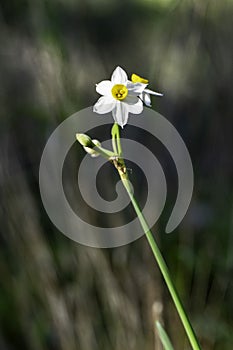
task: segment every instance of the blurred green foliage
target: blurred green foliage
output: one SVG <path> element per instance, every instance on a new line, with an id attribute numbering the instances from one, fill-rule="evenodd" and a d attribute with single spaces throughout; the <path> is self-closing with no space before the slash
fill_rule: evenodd
<path id="1" fill-rule="evenodd" d="M 233 104 L 232 75 L 233 71 L 232 58 L 233 47 L 232 34 L 233 1 L 176 0 L 126 0 L 122 2 L 114 0 L 19 0 L 5 1 L 0 2 L 0 80 L 0 149 L 1 237 L 0 260 L 1 285 L 0 292 L 0 349 L 48 350 L 55 349 L 70 350 L 103 349 L 153 349 L 155 345 L 153 303 L 158 300 L 163 306 L 162 317 L 175 349 L 187 349 L 182 328 L 144 237 L 130 245 L 112 250 L 101 250 L 80 246 L 59 233 L 48 219 L 40 199 L 38 184 L 38 171 L 41 154 L 47 139 L 56 126 L 71 114 L 94 103 L 97 97 L 94 84 L 110 75 L 115 66 L 120 65 L 130 73 L 135 72 L 150 79 L 151 88 L 164 93 L 163 99 L 153 99 L 153 108 L 168 118 L 175 126 L 185 141 L 193 160 L 195 179 L 194 196 L 189 210 L 181 226 L 172 235 L 164 235 L 163 230 L 176 194 L 176 173 L 166 152 L 157 144 L 155 148 L 166 172 L 169 192 L 168 203 L 155 231 L 162 250 L 198 335 L 205 350 L 232 350 L 233 302 L 232 272 L 233 268 L 233 226 L 232 213 L 233 207 L 232 120 Z M 139 140 L 144 137 L 129 129 L 122 132 L 131 134 Z M 143 176 L 138 172 L 138 187 L 142 189 Z M 78 147 L 74 165 L 83 155 Z M 98 139 L 106 139 L 106 131 L 101 130 Z M 138 195 L 143 203 L 145 193 L 139 190 Z M 126 219 L 122 212 L 122 220 Z"/>

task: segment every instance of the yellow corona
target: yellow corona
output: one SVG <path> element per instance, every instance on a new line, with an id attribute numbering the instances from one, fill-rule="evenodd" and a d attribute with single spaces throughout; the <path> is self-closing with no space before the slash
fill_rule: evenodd
<path id="1" fill-rule="evenodd" d="M 139 83 L 148 84 L 149 81 L 146 79 L 139 76 L 135 74 L 132 74 L 131 79 L 132 82 L 135 83 Z"/>
<path id="2" fill-rule="evenodd" d="M 111 92 L 112 92 L 112 96 L 116 99 L 122 101 L 120 100 L 124 100 L 127 96 L 128 94 L 128 90 L 125 85 L 121 84 L 117 84 L 113 86 Z"/>

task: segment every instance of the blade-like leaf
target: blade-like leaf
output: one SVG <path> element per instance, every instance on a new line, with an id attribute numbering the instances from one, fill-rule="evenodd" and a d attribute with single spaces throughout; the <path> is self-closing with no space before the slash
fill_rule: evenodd
<path id="1" fill-rule="evenodd" d="M 156 326 L 158 333 L 159 336 L 164 348 L 164 350 L 174 350 L 174 349 L 168 336 L 166 332 L 162 326 L 159 321 L 156 321 Z"/>

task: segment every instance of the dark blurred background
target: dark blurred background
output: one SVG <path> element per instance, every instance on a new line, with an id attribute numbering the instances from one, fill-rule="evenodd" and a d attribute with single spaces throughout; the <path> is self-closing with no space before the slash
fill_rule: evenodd
<path id="1" fill-rule="evenodd" d="M 93 104 L 96 100 L 95 83 L 108 78 L 116 66 L 120 65 L 129 73 L 135 72 L 150 79 L 150 88 L 164 93 L 164 98 L 153 98 L 153 108 L 172 122 L 183 138 L 190 152 L 194 167 L 195 185 L 192 202 L 186 217 L 176 231 L 169 235 L 163 233 L 177 189 L 175 171 L 172 167 L 168 180 L 171 194 L 165 210 L 154 231 L 180 294 L 202 345 L 205 350 L 231 350 L 233 346 L 233 217 L 233 193 L 232 130 L 233 94 L 232 90 L 233 56 L 233 1 L 201 0 L 110 0 L 0 0 L 0 105 L 0 191 L 1 195 L 0 302 L 0 349 L 50 350 L 161 349 L 153 324 L 158 317 L 163 321 L 176 349 L 189 349 L 182 327 L 144 236 L 128 246 L 114 249 L 95 249 L 82 246 L 68 239 L 53 226 L 46 214 L 41 202 L 38 184 L 38 172 L 41 154 L 49 136 L 59 123 L 75 112 Z M 77 159 L 85 154 L 77 145 Z M 161 158 L 165 165 L 171 161 L 162 154 Z M 97 139 L 106 138 L 103 129 Z M 144 194 L 141 190 L 142 202 Z"/>

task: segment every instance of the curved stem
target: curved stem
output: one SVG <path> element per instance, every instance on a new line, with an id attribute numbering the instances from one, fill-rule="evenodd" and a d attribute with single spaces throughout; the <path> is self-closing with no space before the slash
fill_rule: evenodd
<path id="1" fill-rule="evenodd" d="M 121 179 L 133 205 L 134 208 L 142 227 L 151 248 L 154 256 L 157 262 L 161 272 L 163 276 L 174 303 L 183 325 L 193 350 L 202 350 L 199 344 L 193 329 L 179 297 L 175 287 L 172 281 L 168 268 L 164 259 L 154 238 L 136 200 L 133 195 L 130 185 L 126 177 L 121 177 Z"/>
<path id="2" fill-rule="evenodd" d="M 120 158 L 120 161 L 116 161 L 113 163 L 118 171 L 123 184 L 129 196 L 135 211 L 151 248 L 154 256 L 157 262 L 165 281 L 174 303 L 183 325 L 193 350 L 202 350 L 199 344 L 193 329 L 179 297 L 175 287 L 172 281 L 168 268 L 164 259 L 150 229 L 132 192 L 131 185 L 129 181 L 127 172 L 123 158 Z M 120 139 L 120 133 L 119 129 L 118 124 L 115 123 L 112 128 L 112 137 L 114 148 L 116 148 L 116 140 L 117 142 L 117 147 L 118 155 L 121 156 L 122 155 L 122 151 Z"/>

